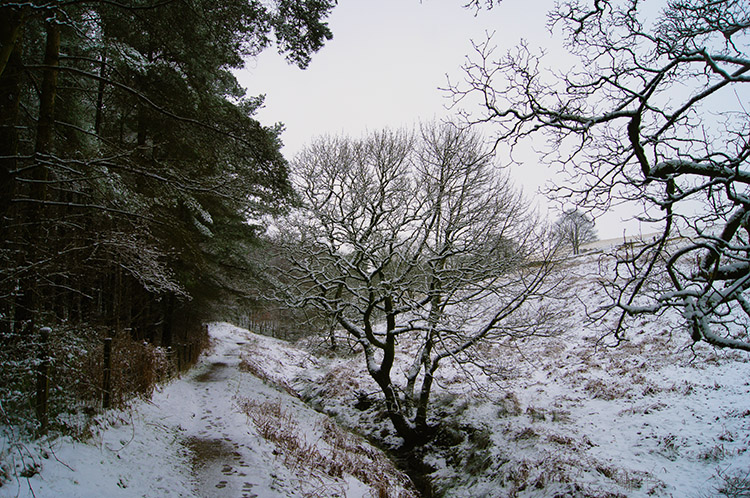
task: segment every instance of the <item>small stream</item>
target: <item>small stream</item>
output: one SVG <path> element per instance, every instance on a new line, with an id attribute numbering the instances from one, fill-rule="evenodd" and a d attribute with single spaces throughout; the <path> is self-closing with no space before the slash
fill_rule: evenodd
<path id="1" fill-rule="evenodd" d="M 432 481 L 429 476 L 435 469 L 424 463 L 423 458 L 412 449 L 411 450 L 396 450 L 386 451 L 386 453 L 394 463 L 398 469 L 407 474 L 422 498 L 434 498 Z"/>
<path id="2" fill-rule="evenodd" d="M 430 475 L 435 469 L 424 463 L 423 456 L 419 454 L 418 448 L 394 448 L 386 446 L 382 442 L 370 435 L 363 433 L 342 423 L 341 427 L 358 435 L 366 440 L 370 444 L 384 453 L 397 469 L 407 475 L 421 498 L 432 498 L 436 496 Z M 299 398 L 309 407 L 322 414 L 330 416 L 326 411 L 324 406 L 312 396 L 310 397 L 303 395 Z M 365 398 L 358 400 L 354 406 L 357 410 L 362 411 L 369 409 L 373 403 Z"/>

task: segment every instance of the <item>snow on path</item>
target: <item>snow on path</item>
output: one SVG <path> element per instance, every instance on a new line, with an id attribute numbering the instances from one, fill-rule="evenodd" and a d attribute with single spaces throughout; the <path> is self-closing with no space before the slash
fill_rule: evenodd
<path id="1" fill-rule="evenodd" d="M 164 421 L 182 428 L 184 441 L 191 454 L 190 458 L 197 497 L 236 496 L 246 498 L 284 496 L 296 496 L 290 482 L 295 478 L 276 462 L 272 445 L 252 431 L 246 415 L 237 409 L 236 396 L 255 399 L 278 399 L 285 396 L 254 377 L 239 371 L 241 346 L 246 342 L 240 329 L 218 324 L 211 327 L 213 349 L 175 388 L 162 399 L 155 402 L 167 416 Z M 272 469 L 268 472 L 257 472 L 261 469 Z"/>
<path id="2" fill-rule="evenodd" d="M 84 443 L 65 437 L 43 442 L 21 444 L 0 437 L 0 457 L 9 455 L 16 468 L 15 477 L 0 486 L 0 497 L 202 497 L 231 497 L 254 498 L 301 497 L 315 490 L 326 490 L 322 496 L 360 497 L 372 495 L 373 490 L 349 474 L 333 478 L 318 470 L 288 466 L 282 449 L 259 435 L 258 430 L 238 405 L 245 399 L 258 405 L 269 402 L 281 408 L 288 417 L 285 421 L 297 431 L 296 435 L 313 454 L 328 455 L 331 449 L 324 443 L 320 428 L 324 416 L 310 409 L 299 400 L 238 368 L 243 350 L 250 343 L 262 343 L 265 339 L 228 324 L 219 323 L 210 325 L 212 347 L 187 374 L 163 387 L 148 401 L 138 401 L 128 410 L 107 412 L 94 428 L 92 440 Z M 21 471 L 30 465 L 39 467 L 39 472 L 28 478 L 20 477 Z M 286 349 L 278 354 L 289 354 Z"/>

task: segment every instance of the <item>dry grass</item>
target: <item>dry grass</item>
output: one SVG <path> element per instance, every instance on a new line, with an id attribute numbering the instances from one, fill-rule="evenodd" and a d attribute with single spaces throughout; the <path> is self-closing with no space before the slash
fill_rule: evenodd
<path id="1" fill-rule="evenodd" d="M 31 435 L 38 427 L 35 414 L 37 370 L 37 354 L 29 354 L 27 350 L 45 351 L 49 359 L 47 413 L 50 431 L 85 439 L 93 417 L 102 410 L 104 365 L 104 338 L 110 335 L 110 331 L 83 327 L 79 330 L 54 329 L 46 342 L 42 343 L 39 337 L 8 345 L 0 353 L 0 424 L 16 427 Z M 132 338 L 128 332 L 121 332 L 112 336 L 110 388 L 110 407 L 123 408 L 134 397 L 149 397 L 157 383 L 173 374 L 174 370 L 166 350 Z"/>
<path id="2" fill-rule="evenodd" d="M 585 391 L 594 399 L 601 399 L 606 401 L 610 401 L 627 398 L 631 397 L 631 387 L 619 385 L 614 381 L 609 381 L 609 382 L 599 379 L 594 379 L 587 382 L 584 387 Z"/>
<path id="3" fill-rule="evenodd" d="M 523 413 L 520 403 L 516 395 L 512 392 L 507 392 L 498 402 L 499 407 L 498 410 L 498 417 L 502 418 L 508 416 L 517 416 Z"/>
<path id="4" fill-rule="evenodd" d="M 326 373 L 320 381 L 322 388 L 320 395 L 327 397 L 339 397 L 346 394 L 353 393 L 364 390 L 359 381 L 356 374 L 356 367 L 349 362 L 345 362 L 335 367 Z"/>
<path id="5" fill-rule="evenodd" d="M 412 490 L 408 477 L 398 471 L 383 453 L 366 444 L 364 440 L 342 429 L 331 420 L 324 418 L 316 425 L 316 431 L 320 433 L 320 439 L 311 443 L 303 433 L 291 412 L 284 410 L 279 401 L 258 402 L 244 398 L 239 403 L 241 410 L 246 413 L 262 437 L 274 444 L 286 467 L 293 471 L 300 479 L 306 490 L 304 495 L 309 497 L 345 495 L 344 475 L 351 475 L 370 487 L 372 496 L 378 498 L 392 497 L 405 498 L 416 498 L 416 493 Z"/>
<path id="6" fill-rule="evenodd" d="M 735 471 L 733 472 L 717 472 L 717 477 L 720 482 L 719 486 L 716 489 L 717 495 L 733 498 L 747 497 L 750 496 L 750 471 Z"/>
<path id="7" fill-rule="evenodd" d="M 530 427 L 526 427 L 516 433 L 515 438 L 517 440 L 521 440 L 536 439 L 540 436 L 534 429 Z"/>
<path id="8" fill-rule="evenodd" d="M 640 415 L 644 414 L 648 414 L 662 410 L 668 407 L 666 404 L 659 402 L 655 403 L 651 403 L 646 405 L 641 405 L 624 409 L 618 412 L 618 417 L 627 416 Z"/>
<path id="9" fill-rule="evenodd" d="M 238 367 L 240 371 L 246 372 L 251 374 L 270 386 L 276 388 L 285 392 L 296 398 L 300 398 L 300 394 L 285 381 L 269 374 L 256 362 L 251 359 L 250 355 L 246 354 L 242 354 L 240 363 Z"/>

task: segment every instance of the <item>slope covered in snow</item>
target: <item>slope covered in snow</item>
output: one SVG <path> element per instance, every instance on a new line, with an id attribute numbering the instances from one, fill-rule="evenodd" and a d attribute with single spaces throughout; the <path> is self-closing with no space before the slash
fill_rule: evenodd
<path id="1" fill-rule="evenodd" d="M 517 339 L 509 338 L 497 344 L 483 346 L 478 354 L 486 368 L 482 371 L 470 364 L 446 363 L 438 370 L 432 413 L 444 422 L 444 429 L 423 454 L 435 494 L 460 497 L 510 496 L 584 496 L 671 497 L 748 496 L 750 490 L 750 365 L 746 352 L 718 350 L 704 344 L 692 344 L 676 312 L 638 320 L 626 333 L 624 342 L 616 346 L 607 331 L 613 329 L 610 321 L 591 322 L 586 314 L 606 301 L 600 282 L 606 258 L 598 253 L 572 258 L 563 269 L 567 280 L 543 304 L 554 310 L 557 318 L 551 333 Z M 398 443 L 378 401 L 378 389 L 367 374 L 360 358 L 356 356 L 332 359 L 322 368 L 296 372 L 289 370 L 283 381 L 303 394 L 308 401 L 348 425 L 389 444 Z M 394 371 L 405 372 L 413 349 L 402 343 L 402 356 Z M 273 362 L 260 347 L 254 354 L 255 362 L 270 369 Z"/>

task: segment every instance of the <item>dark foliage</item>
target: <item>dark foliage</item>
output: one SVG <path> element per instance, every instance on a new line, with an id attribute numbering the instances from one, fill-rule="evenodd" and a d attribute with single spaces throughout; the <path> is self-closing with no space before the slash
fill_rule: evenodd
<path id="1" fill-rule="evenodd" d="M 126 379 L 124 395 L 148 392 L 151 381 L 163 369 L 152 360 L 172 349 L 182 363 L 195 356 L 203 340 L 201 321 L 217 317 L 218 304 L 235 301 L 252 306 L 256 280 L 247 256 L 254 250 L 259 228 L 247 221 L 282 210 L 293 201 L 287 164 L 280 153 L 279 126 L 265 127 L 253 118 L 263 98 L 247 98 L 230 71 L 243 65 L 243 59 L 276 42 L 291 61 L 303 66 L 331 35 L 324 20 L 335 2 L 283 2 L 180 0 L 172 2 L 137 0 L 130 2 L 4 2 L 0 8 L 0 320 L 0 341 L 3 365 L 15 365 L 24 370 L 16 378 L 14 410 L 32 405 L 34 377 L 40 327 L 50 327 L 58 351 L 77 356 L 75 365 L 49 351 L 53 374 L 100 376 L 95 359 L 105 337 L 115 337 L 116 356 L 131 352 L 113 374 Z M 91 399 L 101 395 L 96 389 L 78 389 L 57 381 L 60 390 Z M 86 380 L 97 387 L 99 379 Z"/>

